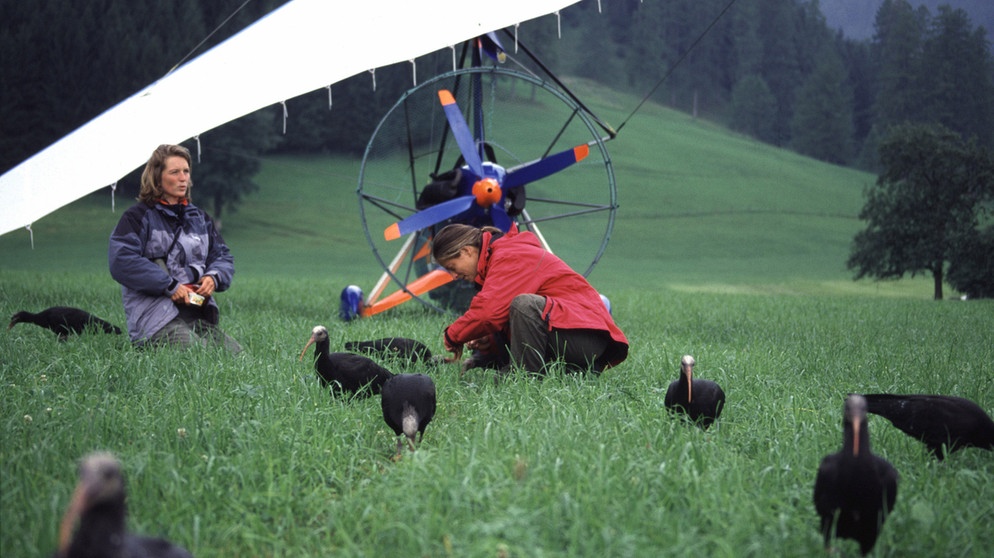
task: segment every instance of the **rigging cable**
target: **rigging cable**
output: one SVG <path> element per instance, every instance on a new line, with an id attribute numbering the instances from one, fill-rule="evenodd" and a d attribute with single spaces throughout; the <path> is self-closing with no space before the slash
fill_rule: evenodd
<path id="1" fill-rule="evenodd" d="M 620 132 L 625 125 L 635 114 L 652 96 L 662 84 L 688 56 L 689 54 L 704 37 L 717 23 L 732 6 L 738 0 L 730 0 L 728 3 L 693 42 L 688 49 L 683 52 L 680 57 L 659 81 L 655 85 L 618 127 L 616 132 Z"/>
<path id="2" fill-rule="evenodd" d="M 223 27 L 252 0 L 246 0 L 237 8 L 212 31 L 206 36 L 187 54 L 166 73 L 167 76 L 177 69 L 183 64 L 215 34 Z"/>

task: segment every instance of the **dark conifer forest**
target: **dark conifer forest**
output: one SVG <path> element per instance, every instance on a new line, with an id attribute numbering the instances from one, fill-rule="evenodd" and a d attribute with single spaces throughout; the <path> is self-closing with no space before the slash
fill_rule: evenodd
<path id="1" fill-rule="evenodd" d="M 730 127 L 760 140 L 836 164 L 878 171 L 877 146 L 889 128 L 905 123 L 935 123 L 986 146 L 994 145 L 994 64 L 986 32 L 964 11 L 944 4 L 933 10 L 904 0 L 884 0 L 873 17 L 873 37 L 855 40 L 829 27 L 817 0 L 627 0 L 615 2 L 582 1 L 562 11 L 559 23 L 542 18 L 522 23 L 518 34 L 557 74 L 587 78 L 630 92 L 654 92 L 651 100 Z M 26 2 L 4 0 L 0 2 L 0 89 L 0 168 L 4 172 L 181 64 L 202 53 L 284 3 L 279 0 L 111 0 Z M 283 135 L 276 108 L 271 107 L 210 132 L 231 150 L 255 153 L 361 153 L 377 119 L 411 83 L 408 67 L 377 69 L 377 95 L 370 99 L 369 75 L 358 75 L 335 85 L 334 117 L 327 110 L 327 91 L 318 91 L 287 101 L 297 115 L 292 134 Z"/>

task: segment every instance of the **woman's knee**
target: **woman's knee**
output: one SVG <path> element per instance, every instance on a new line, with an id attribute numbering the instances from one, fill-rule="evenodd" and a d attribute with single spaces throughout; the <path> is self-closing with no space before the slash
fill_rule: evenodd
<path id="1" fill-rule="evenodd" d="M 546 300 L 543 296 L 535 294 L 522 294 L 516 296 L 511 303 L 509 311 L 512 313 L 521 313 L 525 314 L 530 313 L 540 314 L 544 308 Z"/>

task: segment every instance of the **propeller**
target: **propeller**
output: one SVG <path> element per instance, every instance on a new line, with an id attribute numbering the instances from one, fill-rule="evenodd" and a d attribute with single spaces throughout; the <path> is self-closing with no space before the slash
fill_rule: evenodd
<path id="1" fill-rule="evenodd" d="M 539 180 L 566 168 L 588 156 L 590 146 L 582 144 L 566 150 L 507 170 L 493 162 L 482 160 L 480 149 L 469 128 L 451 92 L 442 88 L 438 95 L 451 130 L 466 165 L 460 186 L 471 184 L 470 193 L 435 205 L 418 212 L 387 227 L 384 232 L 385 239 L 389 241 L 456 217 L 477 207 L 487 210 L 494 225 L 504 231 L 508 231 L 513 224 L 504 207 L 505 191 Z"/>
<path id="2" fill-rule="evenodd" d="M 474 196 L 462 196 L 435 205 L 425 209 L 389 226 L 384 233 L 385 239 L 389 241 L 410 233 L 426 228 L 464 212 L 470 209 L 474 200 Z"/>
<path id="3" fill-rule="evenodd" d="M 442 89 L 438 94 L 445 114 L 455 139 L 466 162 L 474 173 L 479 177 L 483 177 L 483 170 L 481 156 L 466 121 L 453 96 L 448 90 Z"/>
<path id="4" fill-rule="evenodd" d="M 536 181 L 564 169 L 585 158 L 589 155 L 589 146 L 585 143 L 573 148 L 508 170 L 503 184 L 503 188 L 513 188 Z"/>

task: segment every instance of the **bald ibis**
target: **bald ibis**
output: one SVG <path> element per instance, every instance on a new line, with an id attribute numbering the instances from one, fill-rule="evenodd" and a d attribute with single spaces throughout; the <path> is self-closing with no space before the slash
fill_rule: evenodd
<path id="1" fill-rule="evenodd" d="M 408 360 L 413 363 L 418 362 L 433 363 L 431 351 L 424 343 L 413 339 L 401 337 L 389 337 L 365 341 L 351 341 L 344 344 L 344 350 L 367 355 Z"/>
<path id="2" fill-rule="evenodd" d="M 314 367 L 323 387 L 331 386 L 332 392 L 337 395 L 354 395 L 363 397 L 380 393 L 383 384 L 393 376 L 391 372 L 374 361 L 364 356 L 346 352 L 329 352 L 330 344 L 328 331 L 326 327 L 319 325 L 313 328 L 311 337 L 301 352 L 300 361 L 310 345 L 315 344 L 314 357 Z"/>
<path id="3" fill-rule="evenodd" d="M 923 442 L 938 460 L 944 459 L 943 445 L 949 454 L 969 446 L 994 451 L 994 420 L 972 400 L 953 396 L 931 395 L 865 394 L 869 412 L 884 417 L 903 432 Z"/>
<path id="4" fill-rule="evenodd" d="M 397 455 L 401 454 L 403 439 L 398 436 L 402 434 L 406 436 L 411 452 L 415 450 L 415 435 L 418 434 L 418 443 L 423 439 L 424 431 L 433 418 L 436 410 L 436 389 L 433 381 L 429 376 L 422 374 L 399 374 L 394 376 L 383 385 L 381 397 L 382 414 L 385 421 L 398 437 L 397 448 Z"/>
<path id="5" fill-rule="evenodd" d="M 693 378 L 693 369 L 696 363 L 695 359 L 690 355 L 684 355 L 681 360 L 679 378 L 669 384 L 664 400 L 664 404 L 671 412 L 686 414 L 689 419 L 699 425 L 702 429 L 707 430 L 715 420 L 719 418 L 725 403 L 725 395 L 721 387 L 715 381 Z"/>
<path id="6" fill-rule="evenodd" d="M 55 556 L 61 558 L 103 557 L 126 558 L 193 558 L 187 550 L 164 539 L 131 534 L 126 532 L 125 526 L 127 511 L 126 504 L 125 481 L 120 462 L 111 454 L 99 452 L 86 456 L 79 465 L 79 480 L 71 501 L 61 524 L 59 546 Z"/>
<path id="7" fill-rule="evenodd" d="M 120 334 L 122 329 L 84 310 L 78 308 L 62 306 L 55 306 L 36 313 L 20 311 L 12 315 L 8 330 L 18 323 L 31 323 L 50 330 L 58 335 L 60 341 L 65 341 L 69 335 L 82 333 L 88 326 L 106 333 Z"/>
<path id="8" fill-rule="evenodd" d="M 830 547 L 832 536 L 852 539 L 858 542 L 863 556 L 871 551 L 887 516 L 893 508 L 896 500 L 899 475 L 896 469 L 886 460 L 872 453 L 867 418 L 867 400 L 858 394 L 848 395 L 844 405 L 843 432 L 843 443 L 841 451 L 827 455 L 821 461 L 815 481 L 813 499 L 816 510 L 820 517 L 820 525 L 826 549 Z"/>

